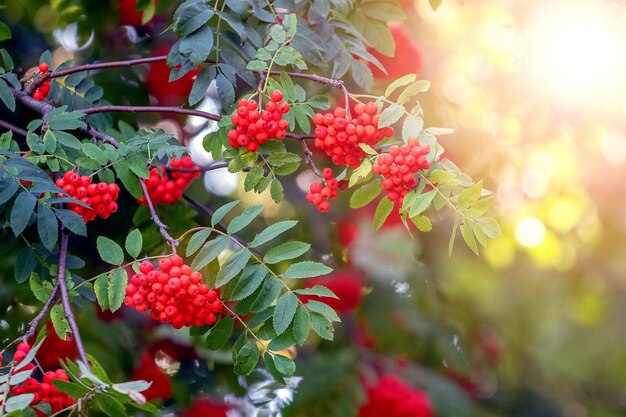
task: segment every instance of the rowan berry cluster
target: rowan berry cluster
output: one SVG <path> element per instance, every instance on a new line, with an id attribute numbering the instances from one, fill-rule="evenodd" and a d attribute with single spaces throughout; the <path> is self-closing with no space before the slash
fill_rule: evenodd
<path id="1" fill-rule="evenodd" d="M 33 92 L 32 97 L 37 100 L 40 101 L 47 97 L 50 91 L 50 81 L 49 79 L 44 82 Z M 49 68 L 48 64 L 44 62 L 40 64 L 38 68 L 40 73 L 43 74 L 47 73 Z"/>
<path id="2" fill-rule="evenodd" d="M 356 169 L 366 154 L 358 144 L 363 143 L 372 147 L 384 138 L 391 137 L 395 130 L 391 127 L 378 128 L 379 118 L 378 109 L 375 103 L 364 104 L 360 103 L 353 108 L 357 118 L 348 117 L 345 108 L 339 107 L 325 114 L 318 113 L 313 118 L 313 122 L 317 127 L 314 132 L 316 137 L 315 142 L 316 148 L 323 150 L 332 160 L 335 165 L 346 165 Z"/>
<path id="3" fill-rule="evenodd" d="M 381 174 L 384 178 L 381 185 L 382 189 L 387 191 L 387 197 L 392 201 L 397 201 L 402 204 L 404 196 L 411 190 L 417 187 L 417 181 L 414 174 L 420 170 L 430 168 L 430 163 L 425 156 L 431 151 L 428 145 L 420 145 L 419 141 L 415 138 L 410 138 L 406 144 L 399 146 L 394 145 L 390 147 L 388 153 L 381 153 L 378 158 L 376 163 L 372 164 L 372 172 L 375 174 Z"/>
<path id="4" fill-rule="evenodd" d="M 92 208 L 87 208 L 74 203 L 68 203 L 67 207 L 82 217 L 85 223 L 94 219 L 98 216 L 104 219 L 108 218 L 111 214 L 116 212 L 118 208 L 116 201 L 120 190 L 118 185 L 114 183 L 110 184 L 103 182 L 97 183 L 92 183 L 92 178 L 88 176 L 81 176 L 77 173 L 72 171 L 68 171 L 60 178 L 55 181 L 56 185 L 64 190 L 70 196 L 90 206 Z"/>
<path id="5" fill-rule="evenodd" d="M 270 95 L 271 100 L 265 104 L 265 110 L 259 113 L 257 101 L 243 99 L 239 100 L 237 112 L 231 118 L 232 123 L 237 128 L 229 130 L 228 135 L 228 144 L 234 148 L 244 147 L 251 152 L 257 151 L 259 146 L 271 139 L 283 139 L 289 126 L 288 120 L 283 119 L 283 115 L 289 112 L 291 106 L 286 102 L 282 101 L 283 97 L 282 91 L 277 90 L 273 90 Z"/>
<path id="6" fill-rule="evenodd" d="M 22 384 L 11 389 L 11 394 L 16 396 L 24 394 L 33 394 L 34 398 L 30 404 L 31 407 L 35 405 L 39 403 L 48 403 L 51 407 L 52 415 L 75 403 L 73 399 L 53 385 L 53 380 L 69 381 L 66 372 L 61 369 L 44 373 L 43 378 L 43 383 L 34 378 L 28 378 Z M 30 351 L 30 346 L 26 343 L 19 343 L 13 359 L 18 362 L 22 361 Z M 38 417 L 43 417 L 47 414 L 34 407 L 33 408 Z M 32 363 L 18 370 L 21 372 L 25 370 L 35 368 Z"/>
<path id="7" fill-rule="evenodd" d="M 325 181 L 325 186 L 320 182 L 315 182 L 310 185 L 310 190 L 306 196 L 307 201 L 312 204 L 317 205 L 319 211 L 326 212 L 330 209 L 330 204 L 329 200 L 334 199 L 338 196 L 338 191 L 346 189 L 348 184 L 346 180 L 339 181 L 333 177 L 333 171 L 329 168 L 323 168 L 322 175 Z"/>
<path id="8" fill-rule="evenodd" d="M 381 416 L 396 417 L 431 417 L 433 412 L 428 395 L 421 391 L 415 389 L 396 377 L 388 375 L 381 378 L 378 382 L 378 384 L 367 389 L 367 401 L 359 410 L 358 417 L 377 417 Z"/>
<path id="9" fill-rule="evenodd" d="M 150 311 L 152 318 L 163 323 L 171 323 L 174 328 L 208 325 L 214 323 L 217 319 L 217 315 L 222 311 L 223 305 L 219 297 L 219 290 L 210 289 L 206 284 L 202 283 L 202 275 L 198 272 L 192 272 L 191 268 L 185 264 L 180 256 L 174 255 L 159 260 L 157 270 L 152 263 L 147 261 L 142 262 L 140 266 L 140 273 L 133 275 L 126 289 L 125 306 L 136 308 L 139 312 Z"/>
<path id="10" fill-rule="evenodd" d="M 151 201 L 154 205 L 165 204 L 172 204 L 177 200 L 182 198 L 183 191 L 189 186 L 194 179 L 200 176 L 198 168 L 188 155 L 180 159 L 172 158 L 169 165 L 174 169 L 169 171 L 169 175 L 166 173 L 167 169 L 163 167 L 156 168 L 152 168 L 150 172 L 150 176 L 147 180 L 143 180 L 146 184 Z M 143 204 L 147 204 L 145 195 L 139 202 Z M 178 171 L 179 168 L 190 171 Z"/>

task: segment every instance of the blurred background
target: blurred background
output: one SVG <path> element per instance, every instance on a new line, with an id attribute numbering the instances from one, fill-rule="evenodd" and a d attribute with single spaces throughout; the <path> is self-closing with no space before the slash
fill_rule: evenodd
<path id="1" fill-rule="evenodd" d="M 298 376 L 287 389 L 274 386 L 261 373 L 245 382 L 232 376 L 228 355 L 202 349 L 202 342 L 166 327 L 154 328 L 144 317 L 125 310 L 113 317 L 95 310 L 93 304 L 80 308 L 89 350 L 117 376 L 161 380 L 153 397 L 164 403 L 164 413 L 220 416 L 237 409 L 244 416 L 274 407 L 287 416 L 413 416 L 608 417 L 626 415 L 626 306 L 621 300 L 626 297 L 626 208 L 623 181 L 626 177 L 626 5 L 623 1 L 541 0 L 408 1 L 401 1 L 408 20 L 390 23 L 396 44 L 395 59 L 377 55 L 390 74 L 375 70 L 375 89 L 381 91 L 395 78 L 413 72 L 432 82 L 431 90 L 420 97 L 427 126 L 453 127 L 455 134 L 441 138 L 446 156 L 497 195 L 493 211 L 504 234 L 490 242 L 479 259 L 458 241 L 451 258 L 446 251 L 452 223 L 449 216 L 435 217 L 433 230 L 411 239 L 398 219 L 390 219 L 376 235 L 369 226 L 376 205 L 352 212 L 345 199 L 323 216 L 307 207 L 304 195 L 309 173 L 300 173 L 286 190 L 287 200 L 276 206 L 267 195 L 243 193 L 242 178 L 218 170 L 195 184 L 192 197 L 214 208 L 235 195 L 248 204 L 265 203 L 265 222 L 305 216 L 295 235 L 313 242 L 316 254 L 340 272 L 325 282 L 343 299 L 336 307 L 343 315 L 333 344 L 311 338 L 303 348 L 289 353 L 297 359 Z M 155 38 L 166 26 L 171 9 L 160 4 L 155 17 L 144 25 L 133 12 L 135 2 L 10 0 L 0 12 L 0 18 L 11 26 L 15 37 L 5 45 L 25 69 L 35 64 L 44 49 L 51 48 L 56 64 L 73 56 L 80 63 L 167 51 L 167 36 Z M 95 75 L 109 102 L 182 104 L 191 82 L 185 80 L 163 90 L 169 70 L 154 66 Z M 3 247 L 0 275 L 0 340 L 11 340 L 31 315 L 36 302 L 27 288 L 16 287 L 11 271 L 17 252 Z M 197 121 L 150 116 L 115 115 L 115 122 L 165 127 L 191 145 L 195 161 L 207 162 L 198 141 L 210 128 Z M 150 228 L 141 207 L 133 217 L 117 218 L 120 230 L 143 224 L 144 239 L 158 245 L 159 234 Z M 180 231 L 207 220 L 181 203 L 165 210 L 177 216 Z M 366 408 L 378 397 L 414 399 L 409 411 Z M 95 232 L 115 238 L 112 226 L 95 223 Z M 375 382 L 389 374 L 411 388 Z M 49 340 L 55 353 L 68 343 L 67 355 L 72 356 L 72 343 Z M 100 267 L 89 261 L 83 277 L 94 277 Z M 86 250 L 79 255 L 94 262 L 98 255 Z M 209 94 L 205 108 L 215 105 Z M 128 211 L 136 210 L 128 197 Z"/>

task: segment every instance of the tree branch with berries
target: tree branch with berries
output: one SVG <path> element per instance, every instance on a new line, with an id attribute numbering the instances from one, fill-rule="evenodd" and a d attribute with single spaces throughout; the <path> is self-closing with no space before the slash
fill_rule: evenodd
<path id="1" fill-rule="evenodd" d="M 279 384 L 296 373 L 295 361 L 283 351 L 303 344 L 312 336 L 331 341 L 338 315 L 326 301 L 337 297 L 327 287 L 299 288 L 295 281 L 328 275 L 333 268 L 310 255 L 311 244 L 288 238 L 299 221 L 288 218 L 265 225 L 261 219 L 265 206 L 211 199 L 209 207 L 183 194 L 201 174 L 221 170 L 242 175 L 245 193 L 269 194 L 275 204 L 285 200 L 285 184 L 293 188 L 296 174 L 306 175 L 306 189 L 289 198 L 294 206 L 307 201 L 323 213 L 332 210 L 330 202 L 345 192 L 354 210 L 377 201 L 373 225 L 377 230 L 393 211 L 398 211 L 408 232 L 431 230 L 430 212 L 450 208 L 454 220 L 450 251 L 458 229 L 472 251 L 500 233 L 496 222 L 484 216 L 494 199 L 451 162 L 441 158 L 443 150 L 436 137 L 448 130 L 423 127 L 422 110 L 415 98 L 427 90 L 427 83 L 410 74 L 392 82 L 381 96 L 364 96 L 359 92 L 371 89 L 371 74 L 366 63 L 381 64 L 365 50 L 366 44 L 336 22 L 317 28 L 303 16 L 315 16 L 317 6 L 307 4 L 304 10 L 286 13 L 265 7 L 235 12 L 226 1 L 219 12 L 205 1 L 181 3 L 173 13 L 171 29 L 178 38 L 167 55 L 79 65 L 67 61 L 53 68 L 51 53 L 45 52 L 31 77 L 19 73 L 6 49 L 1 51 L 0 100 L 9 112 L 31 111 L 34 117 L 23 127 L 14 120 L 0 120 L 0 189 L 0 217 L 11 242 L 21 247 L 14 275 L 19 284 L 27 285 L 42 306 L 23 336 L 10 362 L 0 371 L 0 411 L 37 410 L 45 413 L 82 412 L 92 406 L 110 415 L 111 410 L 157 411 L 141 393 L 150 386 L 146 381 L 113 383 L 95 357 L 90 355 L 81 335 L 79 318 L 74 313 L 79 305 L 95 302 L 100 310 L 116 313 L 124 304 L 153 321 L 176 329 L 187 328 L 193 338 L 205 337 L 204 346 L 212 351 L 230 347 L 234 373 L 247 376 L 261 363 Z M 186 97 L 189 106 L 108 104 L 94 74 L 99 71 L 145 71 L 145 66 L 167 62 L 170 82 L 194 75 L 193 84 Z M 139 128 L 114 118 L 141 113 L 199 117 L 215 127 L 202 140 L 214 163 L 199 167 L 178 139 L 161 129 Z M 60 362 L 61 368 L 36 380 L 34 362 L 46 327 L 40 325 L 48 315 L 58 338 L 73 340 L 78 358 Z M 106 267 L 90 279 L 78 276 L 80 245 L 90 244 Z M 210 225 L 182 226 L 180 237 L 172 231 L 180 226 L 178 208 L 210 215 Z M 117 218 L 132 218 L 136 226 L 121 239 L 111 239 L 102 229 Z M 340 40 L 342 54 L 332 57 L 310 39 L 317 30 Z M 220 115 L 191 107 L 206 99 L 213 85 L 222 108 Z M 328 88 L 339 91 L 343 104 L 331 109 Z M 334 59 L 334 69 L 322 66 Z"/>

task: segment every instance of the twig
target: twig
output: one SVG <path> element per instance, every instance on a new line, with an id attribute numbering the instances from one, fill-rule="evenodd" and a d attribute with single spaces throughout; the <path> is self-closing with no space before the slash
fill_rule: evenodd
<path id="1" fill-rule="evenodd" d="M 89 367 L 89 362 L 86 355 L 82 340 L 74 315 L 72 311 L 65 279 L 65 269 L 69 236 L 62 224 L 60 230 L 61 238 L 60 236 L 59 256 L 57 280 L 59 287 L 62 303 L 66 318 L 72 332 L 75 344 L 79 354 L 80 359 Z"/>
<path id="2" fill-rule="evenodd" d="M 213 210 L 185 194 L 183 194 L 184 201 L 186 201 L 199 212 L 210 218 L 213 216 Z M 234 240 L 238 242 L 243 245 L 252 252 L 262 257 L 264 255 L 254 248 L 250 248 L 248 243 L 245 242 L 241 237 L 236 234 L 231 234 Z M 227 229 L 226 225 L 222 222 L 217 223 L 225 230 Z"/>
<path id="3" fill-rule="evenodd" d="M 229 164 L 226 162 L 213 163 L 213 164 L 202 167 L 192 168 L 176 168 L 169 166 L 154 164 L 150 165 L 153 167 L 163 167 L 166 171 L 171 172 L 187 172 L 191 173 L 200 172 L 205 172 L 220 169 L 227 168 Z"/>
<path id="4" fill-rule="evenodd" d="M 14 125 L 10 123 L 0 119 L 0 127 L 1 127 L 8 130 L 13 132 L 21 136 L 26 137 L 27 135 L 27 131 Z"/>
<path id="5" fill-rule="evenodd" d="M 157 214 L 145 183 L 140 178 L 139 182 L 141 186 L 143 194 L 149 209 L 151 216 L 152 220 L 158 228 L 162 236 L 166 241 L 172 248 L 174 255 L 176 252 L 176 247 L 178 246 L 179 242 L 171 236 L 168 232 L 168 226 L 162 222 Z"/>
<path id="6" fill-rule="evenodd" d="M 36 329 L 39 323 L 47 313 L 55 299 L 60 285 L 60 281 L 58 278 L 50 295 L 42 308 L 35 318 L 31 321 L 29 325 L 28 330 L 23 336 L 23 340 L 26 341 L 30 338 L 35 335 Z"/>
<path id="7" fill-rule="evenodd" d="M 169 112 L 201 117 L 213 121 L 221 121 L 222 116 L 202 111 L 177 107 L 159 106 L 133 106 L 111 105 L 107 105 L 103 106 L 100 106 L 83 109 L 79 111 L 88 115 L 96 113 L 109 112 L 127 112 L 131 113 L 148 112 Z"/>
<path id="8" fill-rule="evenodd" d="M 312 159 L 312 153 L 309 149 L 307 145 L 305 140 L 301 140 L 300 143 L 303 150 L 305 161 L 310 168 L 313 172 L 316 175 L 321 178 L 323 177 L 316 166 Z"/>

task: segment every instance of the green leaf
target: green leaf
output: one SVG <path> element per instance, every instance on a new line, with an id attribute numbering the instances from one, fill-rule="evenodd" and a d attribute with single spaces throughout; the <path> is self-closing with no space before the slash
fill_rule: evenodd
<path id="1" fill-rule="evenodd" d="M 184 36 L 188 36 L 195 31 L 208 22 L 214 14 L 212 9 L 209 8 L 200 12 L 187 21 L 181 26 L 177 30 L 177 32 Z"/>
<path id="2" fill-rule="evenodd" d="M 242 214 L 234 218 L 229 224 L 227 228 L 227 233 L 231 234 L 235 233 L 239 231 L 248 225 L 261 213 L 263 209 L 263 205 L 252 205 L 254 206 L 247 207 Z"/>
<path id="3" fill-rule="evenodd" d="M 368 66 L 364 63 L 354 58 L 351 65 L 351 73 L 354 80 L 358 85 L 366 91 L 370 91 L 373 83 L 373 76 L 371 71 Z"/>
<path id="4" fill-rule="evenodd" d="M 256 235 L 252 242 L 250 243 L 250 247 L 257 247 L 272 240 L 286 231 L 294 227 L 298 222 L 294 220 L 290 220 L 286 221 L 282 221 L 275 223 L 271 225 L 265 229 L 260 233 Z"/>
<path id="5" fill-rule="evenodd" d="M 253 190 L 254 188 L 263 177 L 264 173 L 263 166 L 261 165 L 256 165 L 247 173 L 244 182 L 244 190 L 247 192 Z"/>
<path id="6" fill-rule="evenodd" d="M 376 180 L 364 185 L 358 189 L 354 192 L 350 199 L 350 208 L 359 208 L 364 206 L 368 204 L 376 198 L 379 194 L 381 190 L 381 184 L 380 180 Z"/>
<path id="7" fill-rule="evenodd" d="M 4 412 L 7 414 L 3 414 L 8 416 L 8 414 L 19 410 L 24 410 L 30 405 L 34 398 L 34 394 L 30 393 L 26 393 L 28 394 L 24 394 L 13 396 L 6 400 L 6 402 L 4 405 Z"/>
<path id="8" fill-rule="evenodd" d="M 243 248 L 229 256 L 217 275 L 215 286 L 220 288 L 231 280 L 244 268 L 251 257 L 251 252 L 247 248 Z"/>
<path id="9" fill-rule="evenodd" d="M 456 236 L 457 229 L 459 226 L 459 218 L 460 217 L 456 216 L 449 241 L 448 247 L 448 251 L 449 257 L 451 257 Z"/>
<path id="10" fill-rule="evenodd" d="M 201 230 L 193 234 L 188 243 L 186 250 L 186 256 L 190 256 L 196 252 L 206 241 L 212 232 L 212 230 L 207 228 L 208 229 Z"/>
<path id="11" fill-rule="evenodd" d="M 348 186 L 351 187 L 353 186 L 361 180 L 367 177 L 367 176 L 371 171 L 372 165 L 370 159 L 364 159 L 359 167 L 354 170 L 350 178 Z"/>
<path id="12" fill-rule="evenodd" d="M 402 92 L 398 97 L 397 102 L 401 104 L 407 101 L 411 98 L 417 93 L 426 92 L 430 89 L 430 81 L 424 80 L 418 80 L 413 83 Z"/>
<path id="13" fill-rule="evenodd" d="M 112 312 L 117 311 L 121 306 L 123 302 L 128 281 L 127 272 L 122 268 L 117 268 L 112 271 L 112 275 L 111 279 L 109 283 L 108 294 L 109 307 Z"/>
<path id="14" fill-rule="evenodd" d="M 211 218 L 211 224 L 214 228 L 218 223 L 220 223 L 223 218 L 237 205 L 239 204 L 240 200 L 236 200 L 231 202 L 230 202 L 219 208 L 214 212 Z"/>
<path id="15" fill-rule="evenodd" d="M 275 264 L 285 260 L 292 259 L 302 256 L 305 253 L 310 249 L 310 244 L 302 242 L 296 241 L 290 241 L 272 248 L 266 253 L 264 257 L 264 261 L 269 264 Z"/>
<path id="16" fill-rule="evenodd" d="M 310 324 L 310 316 L 307 310 L 304 306 L 300 305 L 297 308 L 293 321 L 293 326 L 292 330 L 294 339 L 298 345 L 303 345 L 307 339 L 309 334 Z"/>
<path id="17" fill-rule="evenodd" d="M 94 290 L 96 297 L 98 303 L 102 310 L 109 310 L 109 298 L 108 291 L 109 285 L 108 278 L 106 274 L 100 274 L 96 279 L 94 283 Z"/>
<path id="18" fill-rule="evenodd" d="M 429 174 L 428 178 L 431 182 L 435 184 L 442 185 L 448 183 L 456 178 L 457 174 L 453 172 L 440 169 L 435 169 Z"/>
<path id="19" fill-rule="evenodd" d="M 5 203 L 13 197 L 18 190 L 19 189 L 19 185 L 14 181 L 10 181 L 12 182 L 5 183 L 4 182 L 3 187 L 4 188 L 0 189 L 0 204 L 4 204 Z"/>
<path id="20" fill-rule="evenodd" d="M 10 28 L 4 22 L 0 21 L 0 41 L 4 41 L 9 40 L 12 38 L 12 34 Z"/>
<path id="21" fill-rule="evenodd" d="M 110 417 L 125 417 L 129 414 L 126 413 L 124 405 L 116 399 L 110 395 L 100 394 L 96 394 L 93 399 L 94 404 L 103 412 Z"/>
<path id="22" fill-rule="evenodd" d="M 454 133 L 454 129 L 446 128 L 434 127 L 430 127 L 424 130 L 431 135 L 437 136 L 446 135 Z"/>
<path id="23" fill-rule="evenodd" d="M 482 189 L 482 181 L 480 181 L 470 187 L 465 189 L 459 194 L 458 201 L 458 205 L 460 209 L 467 209 L 475 203 L 477 202 L 480 197 Z"/>
<path id="24" fill-rule="evenodd" d="M 394 207 L 394 203 L 390 201 L 387 197 L 383 197 L 380 201 L 376 209 L 373 220 L 373 228 L 375 232 L 382 226 L 389 215 L 392 211 Z"/>
<path id="25" fill-rule="evenodd" d="M 403 125 L 402 132 L 402 138 L 405 143 L 411 138 L 415 138 L 419 137 L 423 127 L 424 122 L 422 117 L 411 115 L 405 118 Z"/>
<path id="26" fill-rule="evenodd" d="M 399 104 L 393 103 L 382 112 L 380 116 L 378 127 L 380 128 L 384 127 L 389 126 L 397 122 L 403 115 L 405 110 L 403 106 Z"/>
<path id="27" fill-rule="evenodd" d="M 285 384 L 285 381 L 283 377 L 280 373 L 276 368 L 274 360 L 272 354 L 268 353 L 267 351 L 264 355 L 264 360 L 266 367 L 268 371 L 279 383 L 284 384 Z"/>
<path id="28" fill-rule="evenodd" d="M 409 212 L 409 217 L 412 218 L 420 214 L 426 210 L 431 204 L 434 198 L 438 191 L 435 189 L 418 195 L 414 202 L 411 205 Z"/>
<path id="29" fill-rule="evenodd" d="M 229 246 L 230 240 L 227 236 L 220 236 L 206 243 L 198 253 L 192 262 L 191 266 L 192 270 L 196 271 L 203 268 L 216 258 L 223 251 Z"/>
<path id="30" fill-rule="evenodd" d="M 276 179 L 271 180 L 270 190 L 270 194 L 273 201 L 277 203 L 283 200 L 284 194 L 283 186 L 282 186 L 281 182 Z"/>
<path id="31" fill-rule="evenodd" d="M 494 219 L 490 218 L 480 218 L 475 220 L 480 227 L 482 231 L 487 237 L 491 238 L 495 238 L 501 235 L 500 227 Z"/>
<path id="32" fill-rule="evenodd" d="M 242 375 L 247 376 L 254 370 L 259 359 L 259 350 L 257 346 L 255 341 L 251 341 L 247 343 L 238 351 L 234 365 L 234 372 L 238 375 Z"/>
<path id="33" fill-rule="evenodd" d="M 67 339 L 67 334 L 71 332 L 71 329 L 65 315 L 63 308 L 61 304 L 55 304 L 50 311 L 50 318 L 54 327 L 55 331 L 60 339 L 65 340 Z"/>
<path id="34" fill-rule="evenodd" d="M 416 216 L 410 219 L 412 220 L 412 221 L 418 229 L 419 230 L 423 232 L 427 232 L 431 230 L 432 230 L 432 225 L 431 220 L 427 217 L 423 215 L 419 215 L 421 216 Z"/>
<path id="35" fill-rule="evenodd" d="M 138 229 L 134 229 L 133 231 L 129 233 L 125 241 L 125 246 L 126 250 L 133 258 L 137 258 L 141 251 L 143 246 L 143 238 L 141 233 Z"/>
<path id="36" fill-rule="evenodd" d="M 319 262 L 309 261 L 303 261 L 296 263 L 292 264 L 286 272 L 282 274 L 282 277 L 286 279 L 296 279 L 313 277 L 325 275 L 331 273 L 333 269 Z"/>
<path id="37" fill-rule="evenodd" d="M 378 152 L 377 152 L 369 145 L 365 143 L 359 143 L 359 147 L 365 152 L 368 154 L 373 156 L 378 155 Z"/>
<path id="38" fill-rule="evenodd" d="M 108 162 L 108 157 L 105 151 L 100 148 L 96 145 L 91 143 L 82 143 L 82 150 L 85 155 L 99 163 L 101 165 L 106 165 Z"/>
<path id="39" fill-rule="evenodd" d="M 388 97 L 398 88 L 413 82 L 416 80 L 416 74 L 407 74 L 395 80 L 391 83 L 389 85 L 385 91 L 384 96 Z M 378 2 L 373 4 L 379 4 Z"/>
<path id="40" fill-rule="evenodd" d="M 66 393 L 72 398 L 77 399 L 81 398 L 85 396 L 89 393 L 89 389 L 88 389 L 83 386 L 79 384 L 65 381 L 57 379 L 53 380 L 53 385 L 62 392 Z"/>
<path id="41" fill-rule="evenodd" d="M 74 212 L 69 210 L 63 209 L 58 209 L 54 212 L 63 225 L 73 233 L 83 236 L 87 236 L 87 229 L 84 221 L 81 216 Z"/>
<path id="42" fill-rule="evenodd" d="M 52 130 L 48 129 L 44 133 L 43 137 L 43 141 L 45 148 L 46 152 L 53 155 L 56 150 L 57 145 L 57 141 L 55 135 Z"/>
<path id="43" fill-rule="evenodd" d="M 131 154 L 127 159 L 128 166 L 131 171 L 138 177 L 147 179 L 150 175 L 150 170 L 147 164 L 145 156 L 143 156 L 140 154 Z"/>
<path id="44" fill-rule="evenodd" d="M 298 305 L 298 298 L 291 292 L 287 292 L 278 299 L 273 316 L 273 326 L 277 335 L 281 334 L 288 328 L 292 321 L 296 312 Z"/>
<path id="45" fill-rule="evenodd" d="M 283 287 L 280 281 L 272 276 L 268 276 L 260 290 L 256 298 L 252 304 L 250 310 L 257 313 L 264 310 L 272 304 L 280 294 Z"/>
<path id="46" fill-rule="evenodd" d="M 313 312 L 318 313 L 333 321 L 341 321 L 336 313 L 330 306 L 325 303 L 315 300 L 309 300 L 305 306 Z"/>
<path id="47" fill-rule="evenodd" d="M 263 282 L 267 274 L 266 268 L 262 265 L 258 264 L 256 265 L 251 265 L 245 268 L 230 297 L 230 300 L 241 300 L 251 295 Z"/>
<path id="48" fill-rule="evenodd" d="M 27 226 L 35 207 L 37 203 L 37 198 L 28 192 L 21 192 L 15 200 L 11 213 L 10 220 L 10 224 L 14 234 L 16 236 L 21 234 Z"/>
<path id="49" fill-rule="evenodd" d="M 332 341 L 334 337 L 334 328 L 332 324 L 328 319 L 321 315 L 313 312 L 310 316 L 311 322 L 311 326 L 315 332 L 322 338 L 326 340 Z"/>
<path id="50" fill-rule="evenodd" d="M 257 60 L 253 60 L 248 63 L 246 67 L 248 70 L 257 71 L 262 71 L 267 69 L 268 67 L 267 63 L 263 61 Z"/>
<path id="51" fill-rule="evenodd" d="M 143 195 L 139 180 L 135 174 L 131 172 L 129 168 L 128 163 L 124 158 L 115 164 L 115 169 L 117 176 L 125 187 L 134 198 L 141 199 Z"/>
<path id="52" fill-rule="evenodd" d="M 16 281 L 19 285 L 27 280 L 28 280 L 37 265 L 37 258 L 35 252 L 31 248 L 27 246 L 20 252 L 15 262 L 14 272 Z"/>
<path id="53" fill-rule="evenodd" d="M 52 286 L 49 281 L 45 281 L 43 284 L 38 277 L 37 274 L 31 274 L 29 280 L 29 285 L 36 299 L 43 303 L 45 303 L 49 297 L 52 290 Z M 44 284 L 45 285 L 50 288 L 44 288 Z"/>
<path id="54" fill-rule="evenodd" d="M 337 295 L 332 291 L 326 287 L 322 285 L 316 285 L 310 288 L 295 289 L 294 292 L 301 295 L 312 295 L 322 297 L 326 297 L 338 299 Z"/>
<path id="55" fill-rule="evenodd" d="M 0 98 L 5 105 L 11 112 L 15 112 L 15 98 L 9 87 L 6 82 L 6 80 L 0 80 Z M 0 22 L 0 37 L 2 30 L 2 22 Z"/>
<path id="56" fill-rule="evenodd" d="M 122 265 L 124 258 L 124 254 L 122 249 L 117 243 L 112 240 L 108 238 L 100 235 L 97 239 L 97 249 L 100 256 L 102 260 L 110 264 L 115 265 Z"/>
<path id="57" fill-rule="evenodd" d="M 277 370 L 282 374 L 287 376 L 291 376 L 295 373 L 296 367 L 295 363 L 289 358 L 279 354 L 274 355 L 274 364 Z"/>
<path id="58" fill-rule="evenodd" d="M 209 334 L 206 339 L 206 344 L 208 349 L 213 350 L 217 350 L 221 348 L 225 345 L 229 338 L 233 330 L 234 325 L 234 321 L 232 317 L 228 316 L 229 317 L 224 317 L 211 329 Z"/>
<path id="59" fill-rule="evenodd" d="M 81 119 L 86 115 L 76 111 L 67 112 L 67 106 L 62 106 L 56 108 L 42 117 L 47 124 L 49 129 L 56 130 L 72 130 L 81 128 L 85 126 L 85 123 Z"/>

